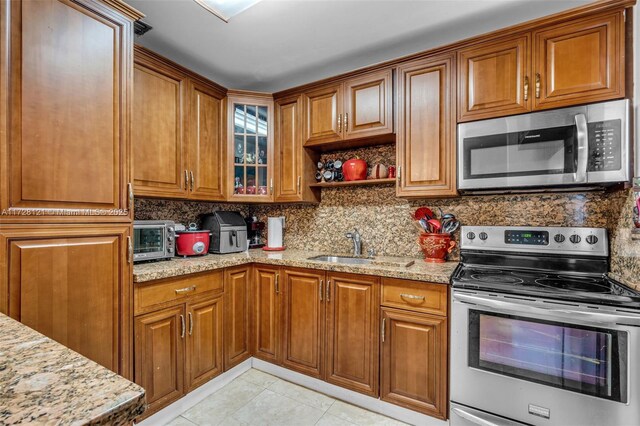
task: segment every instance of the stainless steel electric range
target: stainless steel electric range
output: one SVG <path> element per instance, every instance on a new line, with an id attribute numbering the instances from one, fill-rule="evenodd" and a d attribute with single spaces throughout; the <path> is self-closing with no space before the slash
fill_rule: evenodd
<path id="1" fill-rule="evenodd" d="M 452 278 L 451 363 L 450 421 L 452 426 L 469 425 L 518 425 L 523 424 L 561 426 L 640 425 L 640 294 L 608 278 L 608 242 L 606 230 L 597 228 L 527 227 L 463 227 L 461 235 L 461 261 Z"/>

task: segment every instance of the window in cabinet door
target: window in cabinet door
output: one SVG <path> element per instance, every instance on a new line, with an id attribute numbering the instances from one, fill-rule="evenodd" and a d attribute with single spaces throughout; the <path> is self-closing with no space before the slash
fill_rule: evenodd
<path id="1" fill-rule="evenodd" d="M 233 127 L 234 131 L 234 195 L 268 196 L 268 169 L 270 165 L 268 159 L 269 152 L 268 141 L 269 130 L 268 121 L 268 107 L 264 106 L 234 103 L 233 107 L 234 115 Z"/>

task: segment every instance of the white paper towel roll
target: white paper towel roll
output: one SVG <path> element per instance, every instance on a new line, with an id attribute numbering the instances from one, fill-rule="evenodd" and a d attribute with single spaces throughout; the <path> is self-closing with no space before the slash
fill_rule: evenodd
<path id="1" fill-rule="evenodd" d="M 269 217 L 267 227 L 267 246 L 270 248 L 279 248 L 283 247 L 283 230 L 285 226 L 285 217 L 281 216 L 282 217 Z"/>

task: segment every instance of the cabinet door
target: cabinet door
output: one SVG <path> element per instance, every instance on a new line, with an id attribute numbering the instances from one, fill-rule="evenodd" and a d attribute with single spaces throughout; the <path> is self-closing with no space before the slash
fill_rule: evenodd
<path id="1" fill-rule="evenodd" d="M 392 69 L 387 69 L 349 80 L 345 84 L 345 108 L 343 120 L 344 134 L 345 139 L 352 139 L 384 135 L 393 133 L 393 114 Z"/>
<path id="2" fill-rule="evenodd" d="M 223 297 L 220 295 L 215 297 L 187 304 L 187 322 L 186 326 L 187 344 L 187 351 L 186 374 L 187 380 L 186 389 L 187 393 L 223 372 Z"/>
<path id="3" fill-rule="evenodd" d="M 296 96 L 277 100 L 276 107 L 275 176 L 275 202 L 297 202 L 302 201 L 319 202 L 319 191 L 309 188 L 309 183 L 315 182 L 314 174 L 319 156 L 303 147 L 302 138 L 302 96 Z"/>
<path id="4" fill-rule="evenodd" d="M 284 274 L 283 284 L 284 303 L 283 366 L 302 373 L 318 378 L 323 378 L 323 342 L 325 315 L 324 290 L 324 273 L 310 270 L 285 269 Z"/>
<path id="5" fill-rule="evenodd" d="M 622 12 L 617 12 L 612 14 L 575 21 L 550 27 L 533 33 L 534 43 L 534 69 L 536 73 L 536 81 L 534 109 L 554 108 L 624 97 L 624 28 Z"/>
<path id="6" fill-rule="evenodd" d="M 445 56 L 410 62 L 398 67 L 399 95 L 399 124 L 397 145 L 399 170 L 398 174 L 397 195 L 403 197 L 443 197 L 456 195 L 455 100 L 455 82 L 453 76 L 454 55 Z"/>
<path id="7" fill-rule="evenodd" d="M 134 191 L 137 196 L 157 196 L 179 198 L 186 198 L 189 180 L 186 154 L 183 142 L 183 99 L 186 82 L 186 77 L 173 69 L 148 56 L 141 49 L 136 49 L 134 76 L 135 89 L 133 103 L 132 134 L 134 158 Z"/>
<path id="8" fill-rule="evenodd" d="M 474 45 L 458 52 L 458 121 L 467 121 L 528 112 L 531 108 L 532 87 L 530 68 L 530 33 L 518 37 Z"/>
<path id="9" fill-rule="evenodd" d="M 131 266 L 127 261 L 128 240 L 131 227 L 123 225 L 100 226 L 80 225 L 33 225 L 0 225 L 0 269 L 4 270 L 0 278 L 0 311 L 102 365 L 126 377 L 131 378 L 131 303 L 132 297 Z"/>
<path id="10" fill-rule="evenodd" d="M 349 274 L 328 274 L 325 298 L 327 309 L 327 332 L 326 351 L 327 357 L 326 380 L 330 383 L 372 396 L 378 397 L 379 367 L 379 304 L 380 294 L 378 277 Z"/>
<path id="11" fill-rule="evenodd" d="M 254 288 L 253 295 L 254 315 L 253 319 L 254 341 L 254 356 L 264 360 L 279 363 L 281 359 L 281 302 L 280 273 L 278 268 L 260 265 L 254 265 Z"/>
<path id="12" fill-rule="evenodd" d="M 251 356 L 250 345 L 250 311 L 251 289 L 251 266 L 242 266 L 237 268 L 232 268 L 225 270 L 224 283 L 225 290 L 224 321 L 224 367 L 225 371 L 245 360 Z"/>
<path id="13" fill-rule="evenodd" d="M 447 418 L 448 385 L 447 318 L 384 308 L 382 308 L 382 354 L 381 399 L 399 405 L 443 419 Z"/>
<path id="14" fill-rule="evenodd" d="M 189 85 L 189 100 L 190 104 L 189 119 L 189 198 L 207 200 L 224 200 L 224 172 L 226 168 L 225 147 L 226 103 L 224 98 L 224 94 L 206 85 L 191 81 Z"/>
<path id="15" fill-rule="evenodd" d="M 334 142 L 342 139 L 343 130 L 342 128 L 343 88 L 341 84 L 335 84 L 318 89 L 305 93 L 305 146 L 311 146 L 328 142 Z"/>
<path id="16" fill-rule="evenodd" d="M 274 138 L 273 124 L 274 104 L 270 96 L 235 95 L 228 98 L 228 107 L 230 111 L 228 119 L 228 150 L 229 154 L 228 191 L 230 201 L 251 202 L 268 202 L 273 200 L 274 187 L 273 180 L 274 148 L 273 142 Z"/>
<path id="17" fill-rule="evenodd" d="M 3 218 L 15 221 L 77 221 L 77 215 L 94 216 L 96 220 L 132 220 L 126 187 L 130 179 L 129 136 L 130 62 L 132 39 L 131 22 L 101 3 L 86 1 L 44 0 L 42 1 L 5 1 L 0 11 L 0 31 L 4 37 L 0 67 L 0 79 L 3 83 L 0 99 L 0 210 L 4 211 Z"/>
<path id="18" fill-rule="evenodd" d="M 185 320 L 183 304 L 141 316 L 135 317 L 135 382 L 144 388 L 149 411 L 153 411 L 181 397 L 183 392 Z"/>

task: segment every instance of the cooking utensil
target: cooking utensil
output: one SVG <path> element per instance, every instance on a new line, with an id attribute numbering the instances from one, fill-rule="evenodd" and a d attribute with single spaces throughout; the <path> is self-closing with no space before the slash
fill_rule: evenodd
<path id="1" fill-rule="evenodd" d="M 414 216 L 413 216 L 415 220 L 426 219 L 424 220 L 429 220 L 434 218 L 434 214 L 433 214 L 432 210 L 426 207 L 420 207 L 415 211 Z"/>
<path id="2" fill-rule="evenodd" d="M 431 219 L 427 221 L 427 222 L 432 233 L 437 233 L 442 227 L 441 223 L 439 220 L 435 219 Z"/>
<path id="3" fill-rule="evenodd" d="M 457 230 L 460 225 L 460 222 L 456 220 L 454 220 L 447 222 L 447 224 L 442 228 L 442 232 L 451 234 Z"/>

